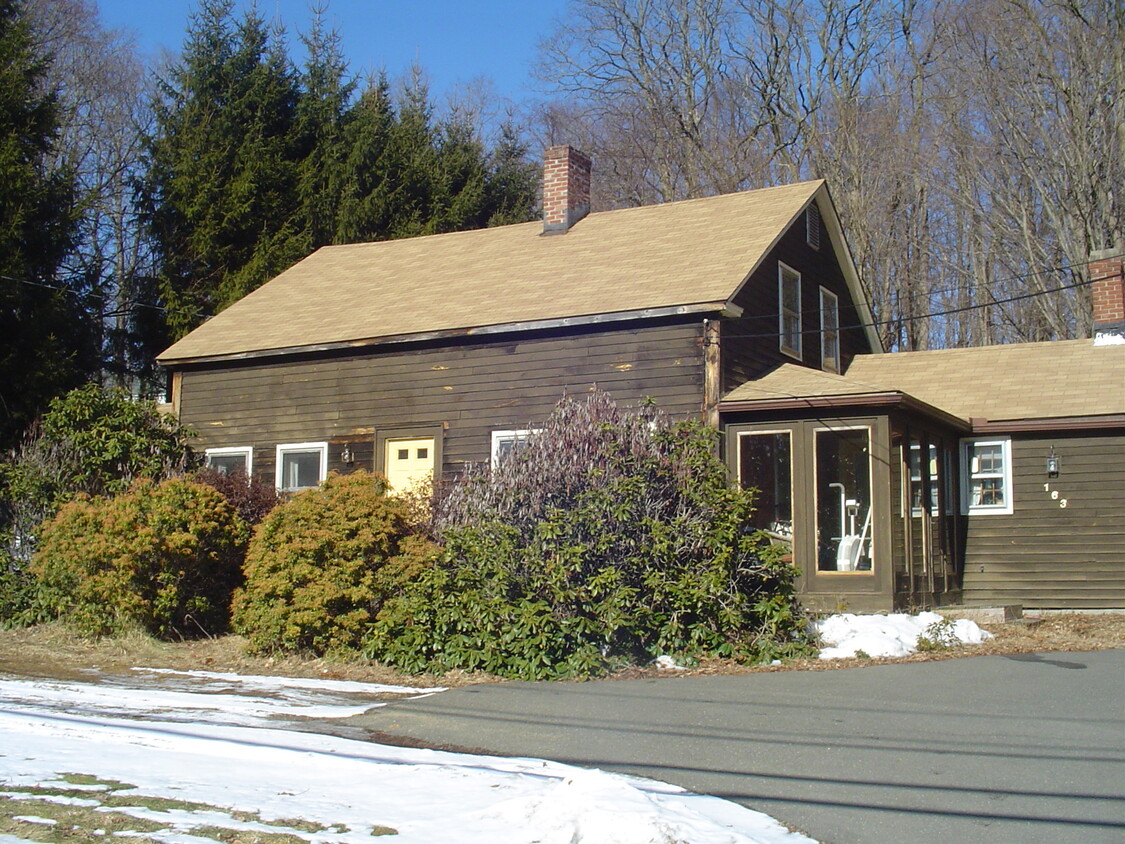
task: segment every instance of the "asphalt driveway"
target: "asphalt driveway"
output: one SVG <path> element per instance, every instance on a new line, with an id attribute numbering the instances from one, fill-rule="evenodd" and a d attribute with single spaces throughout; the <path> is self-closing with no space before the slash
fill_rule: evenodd
<path id="1" fill-rule="evenodd" d="M 828 671 L 794 671 L 747 675 L 565 683 L 515 683 L 465 687 L 418 700 L 399 702 L 347 721 L 348 726 L 439 745 L 476 748 L 502 755 L 535 756 L 654 778 L 729 799 L 770 814 L 820 840 L 840 844 L 959 844 L 963 842 L 1114 842 L 1125 842 L 1125 651 L 990 656 Z"/>

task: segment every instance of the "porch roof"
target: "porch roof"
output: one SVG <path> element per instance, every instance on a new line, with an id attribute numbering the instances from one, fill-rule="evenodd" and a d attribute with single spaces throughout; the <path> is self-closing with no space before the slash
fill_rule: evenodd
<path id="1" fill-rule="evenodd" d="M 799 406 L 859 403 L 862 397 L 901 395 L 913 399 L 920 409 L 929 408 L 971 424 L 974 429 L 1036 427 L 1049 420 L 1072 428 L 1104 423 L 1113 427 L 1125 426 L 1125 345 L 1096 345 L 1092 339 L 857 356 L 843 376 L 790 364 L 783 365 L 730 391 L 724 398 L 720 410 L 746 409 L 787 402 Z"/>

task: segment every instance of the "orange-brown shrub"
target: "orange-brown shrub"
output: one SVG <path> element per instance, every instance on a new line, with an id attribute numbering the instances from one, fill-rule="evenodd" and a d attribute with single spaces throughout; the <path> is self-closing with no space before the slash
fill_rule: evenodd
<path id="1" fill-rule="evenodd" d="M 233 605 L 233 628 L 248 638 L 251 648 L 257 652 L 298 651 L 320 654 L 356 649 L 385 600 L 396 593 L 425 566 L 433 552 L 432 546 L 411 534 L 406 504 L 387 495 L 386 479 L 362 470 L 345 476 L 331 475 L 318 489 L 305 491 L 278 506 L 255 528 L 246 557 L 244 586 L 236 593 Z"/>
<path id="2" fill-rule="evenodd" d="M 190 637 L 223 632 L 228 626 L 230 598 L 241 577 L 240 566 L 249 532 L 246 525 L 221 494 L 209 486 L 178 477 L 158 484 L 143 479 L 127 493 L 113 498 L 81 497 L 65 505 L 42 528 L 39 546 L 30 568 L 37 581 L 37 600 L 42 608 L 89 635 L 106 635 L 135 625 L 159 637 Z"/>

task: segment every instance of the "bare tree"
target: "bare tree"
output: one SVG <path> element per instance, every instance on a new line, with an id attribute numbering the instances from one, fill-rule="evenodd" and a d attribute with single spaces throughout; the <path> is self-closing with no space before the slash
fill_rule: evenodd
<path id="1" fill-rule="evenodd" d="M 129 348 L 147 299 L 142 282 L 151 263 L 134 214 L 134 184 L 142 154 L 141 139 L 149 118 L 146 71 L 137 55 L 133 39 L 122 31 L 105 29 L 99 20 L 96 5 L 88 0 L 26 0 L 41 52 L 52 59 L 47 84 L 57 91 L 60 108 L 59 158 L 76 175 L 82 212 L 78 245 L 70 259 L 68 271 L 101 295 L 107 378 L 116 384 L 144 393 L 141 381 L 152 365 Z"/>

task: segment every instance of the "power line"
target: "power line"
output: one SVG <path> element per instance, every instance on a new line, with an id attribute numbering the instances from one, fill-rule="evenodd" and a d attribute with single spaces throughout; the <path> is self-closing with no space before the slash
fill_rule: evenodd
<path id="1" fill-rule="evenodd" d="M 1037 297 L 1089 285 L 1092 281 L 1086 280 L 1045 290 L 1033 292 L 966 306 L 912 316 L 842 325 L 836 329 L 840 332 L 853 329 L 877 328 L 888 325 L 896 325 L 902 323 L 910 323 L 935 317 L 950 315 Z M 723 334 L 721 339 L 749 339 L 777 336 L 777 330 L 747 334 Z M 802 330 L 801 334 L 819 334 L 821 329 Z M 775 313 L 752 318 L 763 318 L 776 319 Z M 802 312 L 802 318 L 810 311 Z M 819 308 L 815 313 L 823 312 Z"/>
<path id="2" fill-rule="evenodd" d="M 0 279 L 38 288 L 80 296 L 84 295 L 81 291 L 62 285 L 54 285 L 22 279 L 0 274 Z M 100 316 L 118 316 L 130 313 L 137 308 L 146 308 L 166 313 L 170 312 L 168 308 L 164 306 L 137 301 L 131 303 L 125 308 L 103 314 Z M 196 317 L 203 314 L 198 309 L 195 313 Z M 104 294 L 92 293 L 88 295 L 99 296 Z M 211 317 L 203 316 L 204 320 Z"/>

